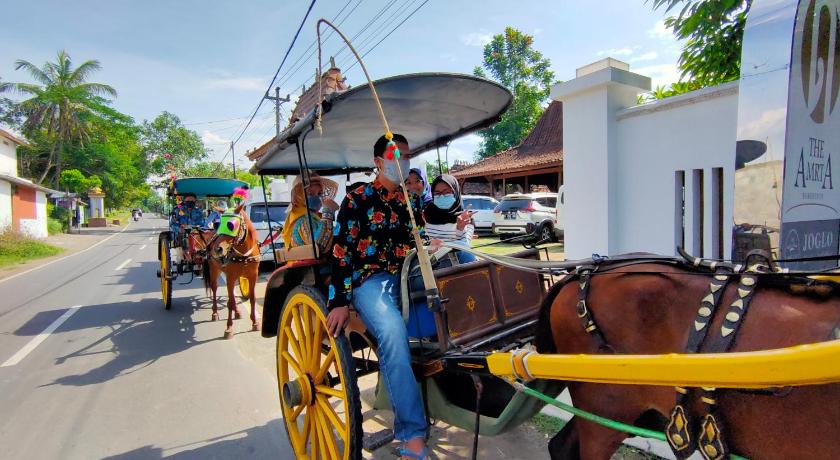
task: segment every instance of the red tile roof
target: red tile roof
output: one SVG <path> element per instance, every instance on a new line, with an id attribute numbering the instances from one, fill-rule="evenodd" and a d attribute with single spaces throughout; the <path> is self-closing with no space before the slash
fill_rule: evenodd
<path id="1" fill-rule="evenodd" d="M 452 173 L 456 178 L 463 179 L 471 177 L 494 175 L 536 169 L 548 168 L 561 165 L 563 156 L 563 122 L 562 103 L 554 100 L 544 112 L 532 130 L 520 145 L 500 152 L 492 156 L 457 170 Z"/>

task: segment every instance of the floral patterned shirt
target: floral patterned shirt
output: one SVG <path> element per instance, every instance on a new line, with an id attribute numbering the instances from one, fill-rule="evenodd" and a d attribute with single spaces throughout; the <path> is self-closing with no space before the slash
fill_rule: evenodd
<path id="1" fill-rule="evenodd" d="M 351 302 L 354 287 L 358 287 L 370 276 L 383 270 L 396 275 L 400 270 L 405 257 L 414 244 L 411 234 L 410 218 L 402 190 L 390 192 L 378 181 L 374 181 L 349 192 L 342 203 L 333 230 L 334 235 L 331 261 L 332 274 L 329 289 L 329 309 L 346 306 Z M 417 225 L 422 229 L 423 223 L 421 214 L 416 212 Z"/>

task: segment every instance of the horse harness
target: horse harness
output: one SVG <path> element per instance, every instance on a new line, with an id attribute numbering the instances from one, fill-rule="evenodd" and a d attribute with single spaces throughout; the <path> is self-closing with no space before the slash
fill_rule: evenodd
<path id="1" fill-rule="evenodd" d="M 690 330 L 689 336 L 684 348 L 684 353 L 698 353 L 706 341 L 711 323 L 719 307 L 722 295 L 733 278 L 739 277 L 736 299 L 730 304 L 718 334 L 713 336 L 707 347 L 709 353 L 721 353 L 729 351 L 746 314 L 758 283 L 758 274 L 776 271 L 776 267 L 765 254 L 751 253 L 746 260 L 756 257 L 764 261 L 749 266 L 705 260 L 680 252 L 685 260 L 673 259 L 674 264 L 706 269 L 712 273 L 713 277 L 701 301 Z M 694 422 L 690 419 L 685 408 L 690 399 L 691 389 L 676 387 L 676 403 L 671 412 L 665 433 L 670 447 L 677 458 L 681 460 L 687 458 L 698 448 L 705 460 L 721 460 L 728 457 L 729 450 L 723 436 L 722 416 L 719 412 L 714 388 L 702 388 L 701 400 L 707 408 L 699 429 L 694 436 Z M 587 303 L 593 273 L 649 262 L 648 260 L 627 260 L 617 263 L 594 257 L 593 264 L 580 266 L 575 272 L 579 278 L 578 300 L 576 308 L 584 330 L 591 336 L 598 346 L 599 351 L 610 353 L 615 352 L 607 341 Z"/>
<path id="2" fill-rule="evenodd" d="M 253 255 L 254 249 L 253 245 L 247 252 L 242 253 L 236 249 L 236 246 L 240 245 L 244 242 L 248 235 L 248 227 L 240 224 L 232 244 L 230 248 L 230 252 L 221 258 L 216 258 L 224 265 L 230 262 L 244 264 L 255 263 L 259 263 L 262 258 L 258 255 Z M 213 244 L 220 234 L 217 232 L 207 244 L 208 249 Z M 244 220 L 239 216 L 240 222 Z"/>

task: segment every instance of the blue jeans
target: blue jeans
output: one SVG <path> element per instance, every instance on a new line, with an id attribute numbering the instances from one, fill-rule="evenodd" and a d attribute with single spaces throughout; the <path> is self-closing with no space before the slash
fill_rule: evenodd
<path id="1" fill-rule="evenodd" d="M 394 428 L 395 436 L 398 440 L 405 441 L 425 436 L 427 428 L 421 395 L 411 367 L 411 361 L 406 328 L 400 308 L 400 288 L 397 276 L 385 272 L 379 272 L 367 278 L 359 287 L 353 289 L 353 305 L 368 329 L 376 339 L 378 346 L 377 352 L 380 368 L 380 374 L 388 392 L 394 414 Z"/>

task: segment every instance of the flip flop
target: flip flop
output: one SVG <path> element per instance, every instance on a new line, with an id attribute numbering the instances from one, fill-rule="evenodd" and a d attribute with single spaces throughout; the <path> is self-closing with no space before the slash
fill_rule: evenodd
<path id="1" fill-rule="evenodd" d="M 399 449 L 399 453 L 401 457 L 405 456 L 417 460 L 426 460 L 430 458 L 428 455 L 428 450 L 426 446 L 419 452 L 415 452 L 403 447 Z"/>

